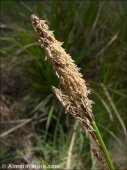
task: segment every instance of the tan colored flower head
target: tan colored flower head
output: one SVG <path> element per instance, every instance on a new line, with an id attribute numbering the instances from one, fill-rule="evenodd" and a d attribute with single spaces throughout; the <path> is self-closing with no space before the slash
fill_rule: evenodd
<path id="1" fill-rule="evenodd" d="M 103 164 L 105 169 L 108 169 L 108 167 L 100 151 L 99 152 L 100 145 L 98 140 L 96 134 L 91 125 L 94 121 L 94 117 L 92 113 L 92 102 L 93 101 L 89 100 L 88 95 L 90 92 L 87 87 L 82 75 L 79 71 L 79 69 L 74 62 L 69 54 L 68 55 L 62 47 L 62 43 L 56 40 L 51 30 L 50 32 L 48 26 L 44 20 L 40 20 L 39 18 L 34 15 L 31 16 L 33 26 L 35 30 L 39 36 L 39 41 L 41 45 L 41 47 L 44 47 L 46 54 L 46 58 L 53 66 L 53 68 L 62 85 L 65 91 L 61 91 L 61 90 L 54 87 L 53 86 L 53 90 L 56 95 L 65 108 L 67 112 L 71 113 L 83 126 L 86 132 L 87 133 L 91 143 L 91 149 L 94 154 L 99 161 Z"/>
<path id="2" fill-rule="evenodd" d="M 64 88 L 66 95 L 68 95 L 70 102 L 72 102 L 75 107 L 77 107 L 80 113 L 83 114 L 91 121 L 94 119 L 92 112 L 92 105 L 91 107 L 92 101 L 88 99 L 88 94 L 91 92 L 87 89 L 85 80 L 81 77 L 83 77 L 81 73 L 79 72 L 79 68 L 77 67 L 72 59 L 69 54 L 68 55 L 62 47 L 61 48 L 62 43 L 57 41 L 54 36 L 53 33 L 54 32 L 49 31 L 48 27 L 44 20 L 39 20 L 39 18 L 34 15 L 31 16 L 33 25 L 35 30 L 39 35 L 39 41 L 42 47 L 44 47 L 44 48 L 46 52 L 47 58 L 53 66 L 54 69 L 56 74 Z"/>

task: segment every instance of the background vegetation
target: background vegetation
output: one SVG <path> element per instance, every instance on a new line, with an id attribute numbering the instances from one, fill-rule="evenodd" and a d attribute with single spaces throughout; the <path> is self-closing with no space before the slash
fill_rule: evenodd
<path id="1" fill-rule="evenodd" d="M 72 1 L 39 1 L 31 0 L 27 1 L 1 0 L 1 21 L 0 25 L 1 31 L 1 76 L 0 74 L 1 84 L 0 88 L 1 90 L 1 137 L 2 145 L 0 154 L 1 158 L 1 162 L 6 164 L 11 163 L 15 164 L 28 163 L 40 163 L 52 165 L 53 164 L 59 165 L 61 169 L 69 168 L 72 169 L 101 169 L 90 151 L 89 142 L 82 128 L 68 113 L 66 115 L 62 106 L 51 91 L 51 85 L 59 87 L 59 83 L 54 73 L 50 64 L 44 60 L 45 55 L 43 50 L 39 47 L 38 39 L 34 32 L 30 19 L 32 12 L 41 18 L 46 20 L 51 30 L 53 30 L 57 40 L 64 42 L 63 46 L 71 55 L 79 67 L 93 92 L 90 97 L 94 101 L 93 110 L 98 126 L 113 160 L 116 169 L 122 170 L 126 168 L 127 163 L 125 141 L 125 122 L 127 122 L 126 109 L 126 98 L 127 100 L 126 87 L 127 82 L 126 75 L 126 22 L 126 13 L 127 9 L 126 2 L 121 0 L 113 1 L 80 1 L 76 0 Z M 72 154 L 71 158 L 69 155 L 70 151 Z M 72 150 L 69 149 L 72 145 Z"/>

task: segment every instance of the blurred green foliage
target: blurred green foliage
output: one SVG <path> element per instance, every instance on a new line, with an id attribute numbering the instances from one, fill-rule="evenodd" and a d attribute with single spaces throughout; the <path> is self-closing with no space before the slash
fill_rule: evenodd
<path id="1" fill-rule="evenodd" d="M 39 129 L 39 135 L 35 130 L 35 140 L 37 140 L 35 151 L 37 146 L 47 162 L 53 157 L 53 163 L 61 164 L 65 165 L 70 140 L 73 133 L 73 126 L 74 121 L 69 117 L 67 120 L 66 116 L 62 116 L 63 110 L 56 100 L 51 94 L 51 86 L 59 86 L 59 82 L 54 73 L 51 65 L 46 61 L 44 61 L 45 55 L 44 51 L 39 47 L 38 38 L 35 34 L 30 19 L 30 15 L 33 13 L 42 19 L 46 20 L 51 30 L 54 30 L 54 33 L 57 40 L 64 42 L 63 46 L 68 53 L 69 52 L 79 67 L 81 67 L 81 71 L 93 90 L 103 98 L 101 99 L 94 92 L 91 96 L 92 100 L 96 102 L 92 108 L 104 138 L 112 149 L 111 142 L 122 143 L 124 149 L 124 136 L 119 123 L 112 109 L 103 89 L 100 85 L 102 82 L 108 90 L 116 108 L 124 122 L 126 121 L 126 86 L 127 82 L 126 75 L 126 24 L 126 17 L 127 9 L 126 1 L 80 1 L 76 0 L 72 1 L 37 1 L 33 0 L 29 1 L 21 0 L 23 1 L 3 0 L 1 2 L 1 55 L 2 59 L 9 58 L 9 61 L 14 62 L 23 69 L 26 75 L 26 79 L 28 84 L 26 93 L 30 93 L 30 94 L 40 98 L 34 103 L 35 110 L 40 112 L 43 102 L 39 99 L 47 99 L 48 94 L 52 96 L 47 105 L 43 105 L 43 108 L 46 107 L 47 118 L 45 125 L 44 136 L 41 136 Z M 77 160 L 77 164 L 85 160 L 85 166 L 89 168 L 91 164 L 90 157 L 90 153 L 85 152 L 89 148 L 88 143 L 84 142 L 83 132 L 79 132 L 80 128 L 78 126 L 78 130 L 74 148 L 75 154 L 73 161 Z M 106 107 L 103 105 L 102 99 L 105 101 L 111 111 L 113 117 L 113 121 L 110 120 Z M 124 167 L 125 162 L 120 162 L 117 166 L 117 161 L 113 158 L 117 167 Z M 69 119 L 69 125 L 65 122 Z M 78 160 L 80 156 L 82 160 Z M 76 167 L 75 163 L 72 167 Z M 55 141 L 52 144 L 51 141 Z"/>

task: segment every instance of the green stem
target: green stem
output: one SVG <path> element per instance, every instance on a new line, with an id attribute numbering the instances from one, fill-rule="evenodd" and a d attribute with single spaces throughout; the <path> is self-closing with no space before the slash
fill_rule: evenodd
<path id="1" fill-rule="evenodd" d="M 100 144 L 104 154 L 104 156 L 110 169 L 111 170 L 115 170 L 111 159 L 105 145 L 100 133 L 98 128 L 95 122 L 93 122 L 95 121 L 91 122 L 91 124 L 94 130 L 95 130 L 96 136 Z"/>

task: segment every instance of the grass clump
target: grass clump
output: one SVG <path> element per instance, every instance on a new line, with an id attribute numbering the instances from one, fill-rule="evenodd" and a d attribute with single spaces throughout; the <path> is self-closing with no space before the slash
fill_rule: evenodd
<path id="1" fill-rule="evenodd" d="M 24 122 L 30 119 L 31 121 L 16 129 L 7 135 L 1 138 L 3 150 L 1 156 L 3 162 L 20 163 L 30 162 L 36 160 L 43 160 L 50 164 L 59 164 L 61 169 L 70 166 L 70 169 L 101 169 L 89 148 L 89 143 L 84 134 L 83 129 L 77 126 L 75 132 L 75 121 L 68 113 L 65 116 L 63 108 L 52 94 L 51 86 L 60 87 L 59 82 L 47 60 L 44 62 L 45 54 L 37 41 L 37 38 L 31 26 L 30 15 L 33 13 L 47 21 L 56 38 L 61 41 L 64 41 L 63 48 L 67 50 L 80 69 L 87 83 L 89 83 L 92 90 L 91 97 L 96 104 L 91 106 L 99 129 L 108 149 L 110 152 L 116 169 L 126 169 L 127 160 L 126 157 L 124 126 L 127 121 L 126 110 L 126 83 L 127 85 L 126 72 L 126 1 L 97 1 L 67 1 L 38 1 L 34 0 L 28 1 L 23 0 L 19 1 L 9 0 L 10 1 L 1 0 L 1 22 L 0 26 L 1 30 L 1 60 L 2 62 L 0 79 L 4 82 L 0 86 L 2 93 L 1 101 L 3 107 L 1 123 L 2 134 L 18 126 Z M 117 112 L 122 120 L 122 125 L 120 122 L 116 113 Z M 109 94 L 113 104 L 111 102 L 106 94 L 106 90 Z M 76 131 L 76 137 L 74 137 Z"/>

